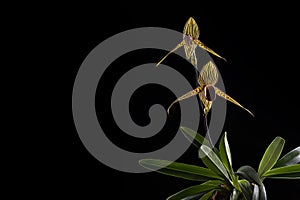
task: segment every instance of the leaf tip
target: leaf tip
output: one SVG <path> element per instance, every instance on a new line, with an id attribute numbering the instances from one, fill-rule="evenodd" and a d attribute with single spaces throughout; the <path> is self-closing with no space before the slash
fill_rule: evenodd
<path id="1" fill-rule="evenodd" d="M 138 161 L 139 165 L 143 166 L 145 163 L 145 159 L 141 159 Z"/>

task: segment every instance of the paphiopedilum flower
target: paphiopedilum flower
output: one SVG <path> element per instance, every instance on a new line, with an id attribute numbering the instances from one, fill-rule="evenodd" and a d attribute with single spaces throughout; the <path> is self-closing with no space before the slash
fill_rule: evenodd
<path id="1" fill-rule="evenodd" d="M 185 94 L 174 101 L 169 107 L 167 111 L 169 113 L 170 108 L 175 104 L 175 103 L 193 96 L 198 95 L 201 101 L 204 106 L 204 114 L 207 115 L 211 108 L 213 102 L 216 98 L 216 96 L 219 96 L 231 102 L 245 110 L 253 116 L 254 116 L 249 110 L 242 106 L 242 105 L 215 86 L 218 80 L 218 72 L 216 67 L 212 61 L 210 61 L 205 65 L 204 65 L 199 74 L 199 76 L 198 80 L 199 86 L 195 89 Z"/>
<path id="2" fill-rule="evenodd" d="M 197 67 L 197 60 L 195 52 L 196 47 L 198 46 L 202 48 L 212 54 L 216 56 L 225 60 L 226 62 L 226 59 L 222 57 L 211 49 L 203 44 L 198 38 L 199 38 L 200 33 L 199 28 L 195 20 L 191 17 L 190 17 L 186 23 L 183 30 L 183 41 L 181 42 L 163 58 L 158 62 L 156 66 L 157 66 L 170 54 L 179 48 L 183 46 L 185 51 L 186 57 L 191 62 L 193 66 Z"/>

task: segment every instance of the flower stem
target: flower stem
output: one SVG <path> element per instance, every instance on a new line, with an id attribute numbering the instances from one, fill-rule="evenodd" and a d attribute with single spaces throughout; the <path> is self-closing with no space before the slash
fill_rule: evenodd
<path id="1" fill-rule="evenodd" d="M 199 119 L 202 120 L 203 118 L 204 131 L 206 134 L 210 143 L 212 149 L 214 145 L 212 140 L 210 134 L 207 121 L 207 115 L 204 114 L 204 110 L 204 106 L 200 99 L 198 95 L 197 94 L 197 98 L 199 102 L 201 107 L 200 112 L 202 112 L 203 114 L 199 116 L 203 116 Z M 198 72 L 197 67 L 195 67 L 195 73 L 196 83 L 196 87 L 200 86 L 199 85 L 198 79 L 199 75 L 199 70 Z"/>

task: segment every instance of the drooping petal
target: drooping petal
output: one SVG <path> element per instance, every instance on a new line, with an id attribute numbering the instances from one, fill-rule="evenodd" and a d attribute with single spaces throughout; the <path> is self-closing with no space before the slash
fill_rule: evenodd
<path id="1" fill-rule="evenodd" d="M 239 103 L 235 100 L 220 90 L 219 88 L 215 87 L 216 94 L 221 97 L 231 102 L 240 107 L 246 111 L 254 117 L 254 114 L 250 111 L 244 107 Z"/>
<path id="2" fill-rule="evenodd" d="M 223 57 L 218 54 L 214 51 L 208 47 L 203 44 L 205 43 L 203 43 L 199 40 L 198 39 L 194 39 L 194 41 L 197 45 L 198 43 L 198 46 L 210 53 L 226 61 L 227 63 L 227 60 Z"/>
<path id="3" fill-rule="evenodd" d="M 167 110 L 168 115 L 169 113 L 169 111 L 172 106 L 176 103 L 180 101 L 196 95 L 202 91 L 203 90 L 199 87 L 183 95 L 177 99 L 171 104 Z"/>
<path id="4" fill-rule="evenodd" d="M 164 57 L 156 64 L 156 67 L 169 55 L 173 52 L 177 50 L 179 48 L 185 44 L 183 40 L 181 43 L 180 43 L 172 50 Z"/>

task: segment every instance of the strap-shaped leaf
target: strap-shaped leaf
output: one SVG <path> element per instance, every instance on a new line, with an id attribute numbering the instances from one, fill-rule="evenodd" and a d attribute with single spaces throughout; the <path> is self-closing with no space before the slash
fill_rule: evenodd
<path id="1" fill-rule="evenodd" d="M 212 148 L 215 154 L 220 158 L 220 153 L 218 149 L 219 148 L 214 147 Z"/>
<path id="2" fill-rule="evenodd" d="M 199 152 L 199 156 L 204 164 L 205 164 L 206 167 L 216 173 L 220 178 L 218 179 L 223 180 L 224 180 L 225 177 L 224 176 L 222 173 L 215 165 L 201 149 L 200 147 Z"/>
<path id="3" fill-rule="evenodd" d="M 296 164 L 294 165 L 286 166 L 272 169 L 268 171 L 268 172 L 263 175 L 268 178 L 286 179 L 300 179 L 300 164 Z"/>
<path id="4" fill-rule="evenodd" d="M 210 144 L 208 140 L 197 132 L 189 128 L 182 126 L 180 128 L 181 131 L 188 140 L 198 148 L 203 144 L 210 146 Z"/>
<path id="5" fill-rule="evenodd" d="M 232 167 L 232 160 L 231 153 L 227 137 L 227 133 L 225 132 L 221 139 L 219 143 L 219 156 L 226 169 L 229 174 L 231 181 L 232 179 L 232 184 L 234 187 L 235 188 L 240 191 L 241 190 L 239 185 L 238 182 L 238 177 L 236 176 Z M 216 151 L 215 152 L 216 154 Z"/>
<path id="6" fill-rule="evenodd" d="M 187 197 L 196 195 L 201 193 L 210 191 L 214 189 L 220 188 L 220 185 L 224 182 L 217 180 L 211 180 L 199 185 L 192 186 L 181 191 L 167 198 L 167 200 L 181 200 Z"/>
<path id="7" fill-rule="evenodd" d="M 281 153 L 285 143 L 284 139 L 280 137 L 276 137 L 268 147 L 265 152 L 259 165 L 258 172 L 259 177 L 261 177 L 269 170 L 274 166 L 278 159 Z"/>
<path id="8" fill-rule="evenodd" d="M 280 167 L 287 166 L 291 165 L 298 164 L 300 163 L 300 146 L 296 148 L 289 152 L 280 159 L 277 162 L 275 166 L 276 167 Z"/>
<path id="9" fill-rule="evenodd" d="M 202 145 L 199 151 L 199 155 L 200 154 L 204 153 L 209 159 L 215 168 L 211 170 L 215 170 L 217 168 L 226 179 L 227 177 L 227 179 L 230 183 L 231 181 L 227 172 L 226 169 L 221 161 L 218 157 L 208 146 Z M 202 155 L 200 155 L 198 156 L 202 157 Z"/>
<path id="10" fill-rule="evenodd" d="M 148 169 L 164 174 L 180 178 L 196 181 L 205 181 L 213 179 L 223 179 L 215 173 L 209 169 L 193 165 L 192 165 L 164 160 L 154 159 L 143 159 L 139 161 L 140 165 Z"/>
<path id="11" fill-rule="evenodd" d="M 227 133 L 225 132 L 223 136 L 221 138 L 219 145 L 220 158 L 222 162 L 229 174 L 232 179 L 233 175 L 232 162 L 231 154 L 227 138 Z"/>

